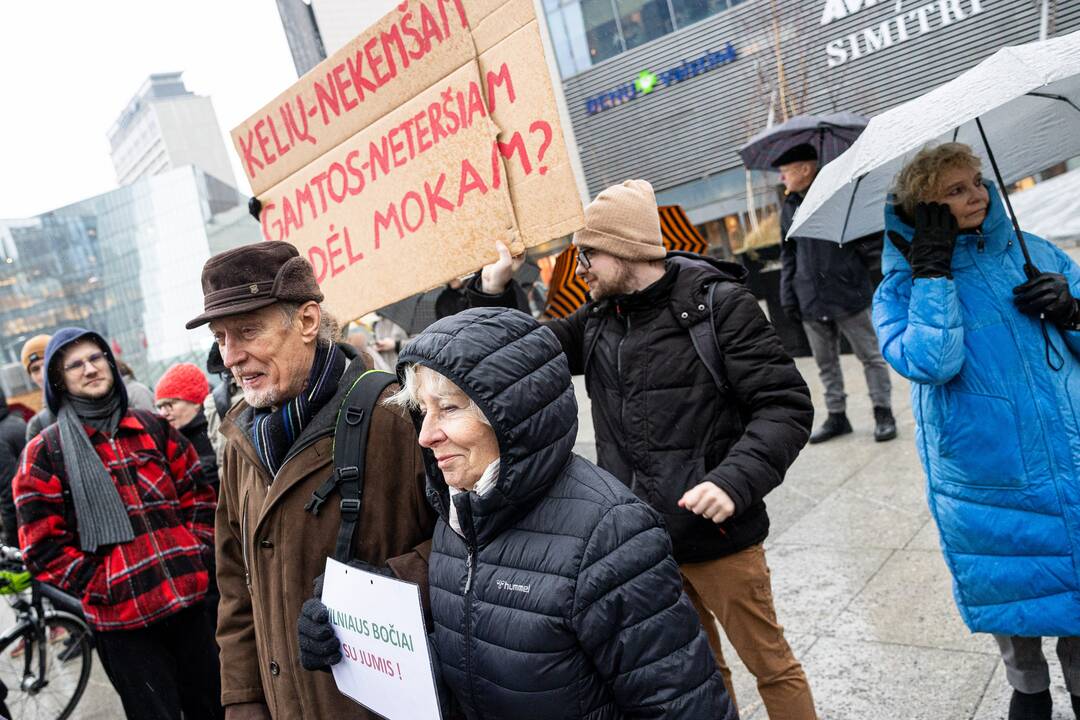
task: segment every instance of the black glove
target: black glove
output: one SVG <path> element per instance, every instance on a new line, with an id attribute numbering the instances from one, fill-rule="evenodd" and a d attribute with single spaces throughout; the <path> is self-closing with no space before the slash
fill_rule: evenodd
<path id="1" fill-rule="evenodd" d="M 959 229 L 956 221 L 947 205 L 935 203 L 918 203 L 915 212 L 915 230 L 913 240 L 909 245 L 903 237 L 894 231 L 888 231 L 889 240 L 896 246 L 911 265 L 913 278 L 936 278 L 941 277 L 952 278 L 951 265 L 954 248 Z"/>
<path id="2" fill-rule="evenodd" d="M 320 601 L 323 589 L 324 575 L 318 575 L 313 582 L 313 597 L 307 600 L 303 605 L 297 622 L 301 665 L 307 670 L 329 672 L 331 666 L 342 660 L 340 645 L 329 619 L 329 609 Z M 351 560 L 347 565 L 358 569 L 394 578 L 393 572 L 387 567 L 377 567 L 359 560 Z"/>
<path id="3" fill-rule="evenodd" d="M 1068 281 L 1064 275 L 1057 273 L 1042 272 L 1020 285 L 1013 288 L 1014 302 L 1022 313 L 1034 316 L 1043 316 L 1057 325 L 1071 327 L 1075 325 L 1078 319 L 1077 301 L 1072 297 Z"/>
<path id="4" fill-rule="evenodd" d="M 262 202 L 256 197 L 254 196 L 249 199 L 248 206 L 249 213 L 259 222 L 262 206 Z"/>
<path id="5" fill-rule="evenodd" d="M 802 319 L 801 311 L 797 305 L 786 305 L 781 307 L 783 312 L 792 322 L 801 323 Z"/>
<path id="6" fill-rule="evenodd" d="M 299 653 L 301 665 L 305 670 L 330 672 L 330 666 L 342 661 L 341 647 L 329 619 L 329 609 L 317 597 L 306 600 L 302 607 L 298 622 Z M 321 592 L 321 575 L 317 580 L 317 589 Z"/>

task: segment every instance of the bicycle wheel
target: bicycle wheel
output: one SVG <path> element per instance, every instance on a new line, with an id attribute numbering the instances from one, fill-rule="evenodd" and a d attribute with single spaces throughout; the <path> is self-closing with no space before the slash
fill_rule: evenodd
<path id="1" fill-rule="evenodd" d="M 65 613 L 48 613 L 45 617 L 45 643 L 39 642 L 33 624 L 26 624 L 23 632 L 10 638 L 0 649 L 0 679 L 8 690 L 6 703 L 14 720 L 64 720 L 70 717 L 85 690 L 92 668 L 92 652 L 90 631 L 82 621 Z M 39 659 L 44 654 L 44 673 Z"/>

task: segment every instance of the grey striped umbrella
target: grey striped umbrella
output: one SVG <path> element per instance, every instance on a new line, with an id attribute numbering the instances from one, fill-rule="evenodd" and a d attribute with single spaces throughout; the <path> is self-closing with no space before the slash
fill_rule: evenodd
<path id="1" fill-rule="evenodd" d="M 761 131 L 738 151 L 746 168 L 753 170 L 772 170 L 774 162 L 792 147 L 809 143 L 816 149 L 820 164 L 824 165 L 842 154 L 857 138 L 869 122 L 866 117 L 851 112 L 842 112 L 826 115 L 799 115 L 786 122 Z"/>

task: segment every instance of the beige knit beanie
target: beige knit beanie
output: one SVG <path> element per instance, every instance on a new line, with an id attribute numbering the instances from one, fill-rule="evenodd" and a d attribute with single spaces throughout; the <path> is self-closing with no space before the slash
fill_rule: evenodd
<path id="1" fill-rule="evenodd" d="M 667 255 L 662 241 L 660 221 L 653 189 L 649 182 L 642 180 L 628 180 L 620 184 L 605 189 L 585 209 L 585 227 L 574 234 L 573 244 L 580 248 L 591 248 L 629 261 L 646 261 L 662 259 Z"/>

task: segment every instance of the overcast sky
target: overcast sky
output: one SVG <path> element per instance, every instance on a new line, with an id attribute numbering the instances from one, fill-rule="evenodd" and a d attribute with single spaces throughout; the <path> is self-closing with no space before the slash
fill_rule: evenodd
<path id="1" fill-rule="evenodd" d="M 274 0 L 109 0 L 101 3 L 78 0 L 0 1 L 0 219 L 31 216 L 117 187 L 106 132 L 149 74 L 182 70 L 188 89 L 212 99 L 241 192 L 250 192 L 227 133 L 297 79 Z"/>

